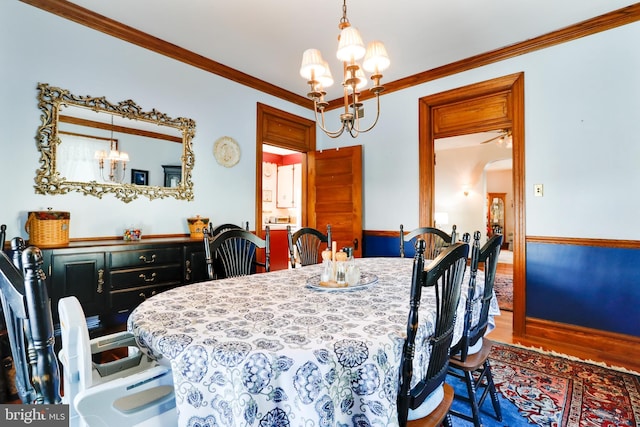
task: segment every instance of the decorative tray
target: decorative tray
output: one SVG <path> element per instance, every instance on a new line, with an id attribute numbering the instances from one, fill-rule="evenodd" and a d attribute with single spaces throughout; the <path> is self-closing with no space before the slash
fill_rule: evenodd
<path id="1" fill-rule="evenodd" d="M 355 285 L 338 285 L 334 282 L 325 283 L 320 281 L 321 274 L 315 275 L 308 278 L 306 283 L 309 288 L 325 291 L 352 291 L 367 288 L 374 285 L 378 282 L 378 278 L 375 274 L 361 273 L 359 282 Z"/>

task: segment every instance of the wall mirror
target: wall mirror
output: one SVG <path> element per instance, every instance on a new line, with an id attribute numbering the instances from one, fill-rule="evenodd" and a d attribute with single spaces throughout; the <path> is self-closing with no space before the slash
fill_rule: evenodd
<path id="1" fill-rule="evenodd" d="M 195 123 L 192 119 L 180 117 L 172 118 L 154 109 L 146 112 L 131 99 L 113 105 L 103 97 L 79 96 L 72 94 L 67 90 L 40 83 L 38 87 L 38 106 L 42 113 L 40 125 L 37 132 L 37 143 L 40 154 L 40 168 L 36 171 L 35 186 L 37 194 L 64 194 L 75 191 L 101 198 L 106 194 L 111 194 L 127 203 L 143 195 L 152 199 L 171 197 L 182 200 L 193 200 L 193 184 L 191 178 L 194 161 L 192 142 L 195 132 Z M 171 183 L 167 185 L 164 165 L 174 165 L 174 174 Z"/>

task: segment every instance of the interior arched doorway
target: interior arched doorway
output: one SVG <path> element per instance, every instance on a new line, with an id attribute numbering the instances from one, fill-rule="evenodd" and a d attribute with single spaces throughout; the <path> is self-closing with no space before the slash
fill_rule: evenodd
<path id="1" fill-rule="evenodd" d="M 525 167 L 524 134 L 524 73 L 518 73 L 424 97 L 419 100 L 419 187 L 420 225 L 433 225 L 435 151 L 434 146 L 434 139 L 499 129 L 511 129 L 513 145 L 514 236 L 513 243 L 514 306 L 513 311 L 513 335 L 524 336 L 526 313 L 525 210 Z"/>

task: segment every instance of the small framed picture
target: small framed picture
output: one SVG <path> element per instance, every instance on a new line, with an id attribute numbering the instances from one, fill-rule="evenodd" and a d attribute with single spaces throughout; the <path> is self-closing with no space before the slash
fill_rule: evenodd
<path id="1" fill-rule="evenodd" d="M 131 183 L 137 185 L 148 185 L 148 171 L 144 170 L 132 169 L 131 172 Z"/>
<path id="2" fill-rule="evenodd" d="M 272 202 L 272 190 L 263 190 L 263 202 Z"/>

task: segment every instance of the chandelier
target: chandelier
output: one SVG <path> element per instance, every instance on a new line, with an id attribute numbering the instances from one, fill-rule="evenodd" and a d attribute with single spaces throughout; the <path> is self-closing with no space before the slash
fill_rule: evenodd
<path id="1" fill-rule="evenodd" d="M 333 84 L 333 79 L 328 64 L 317 49 L 308 49 L 304 52 L 299 75 L 306 79 L 311 89 L 307 96 L 313 100 L 315 117 L 319 127 L 331 138 L 337 138 L 346 130 L 353 138 L 357 137 L 361 133 L 370 131 L 377 123 L 380 113 L 380 104 L 379 97 L 384 88 L 380 83 L 382 76 L 381 72 L 389 67 L 390 61 L 383 43 L 379 41 L 373 41 L 365 48 L 361 37 L 357 29 L 351 26 L 347 17 L 346 0 L 343 1 L 343 14 L 338 26 L 340 30 L 338 49 L 336 55 L 343 65 L 344 112 L 340 116 L 341 127 L 335 131 L 328 130 L 325 124 L 324 111 L 328 104 L 325 98 L 325 89 Z M 364 129 L 360 127 L 360 120 L 364 115 L 364 108 L 359 99 L 360 91 L 368 84 L 363 69 L 370 73 L 373 87 L 369 89 L 375 96 L 377 109 L 375 119 L 369 128 Z M 358 62 L 364 57 L 362 67 Z M 317 114 L 320 113 L 320 121 Z"/>
<path id="2" fill-rule="evenodd" d="M 95 157 L 98 161 L 101 177 L 105 181 L 120 183 L 124 180 L 126 171 L 126 163 L 130 160 L 129 155 L 125 152 L 118 150 L 118 141 L 113 136 L 113 116 L 111 116 L 111 136 L 109 140 L 110 144 L 110 148 L 108 152 L 105 150 L 99 150 L 95 152 Z M 105 161 L 108 161 L 109 168 L 109 172 L 107 177 L 104 176 Z"/>

